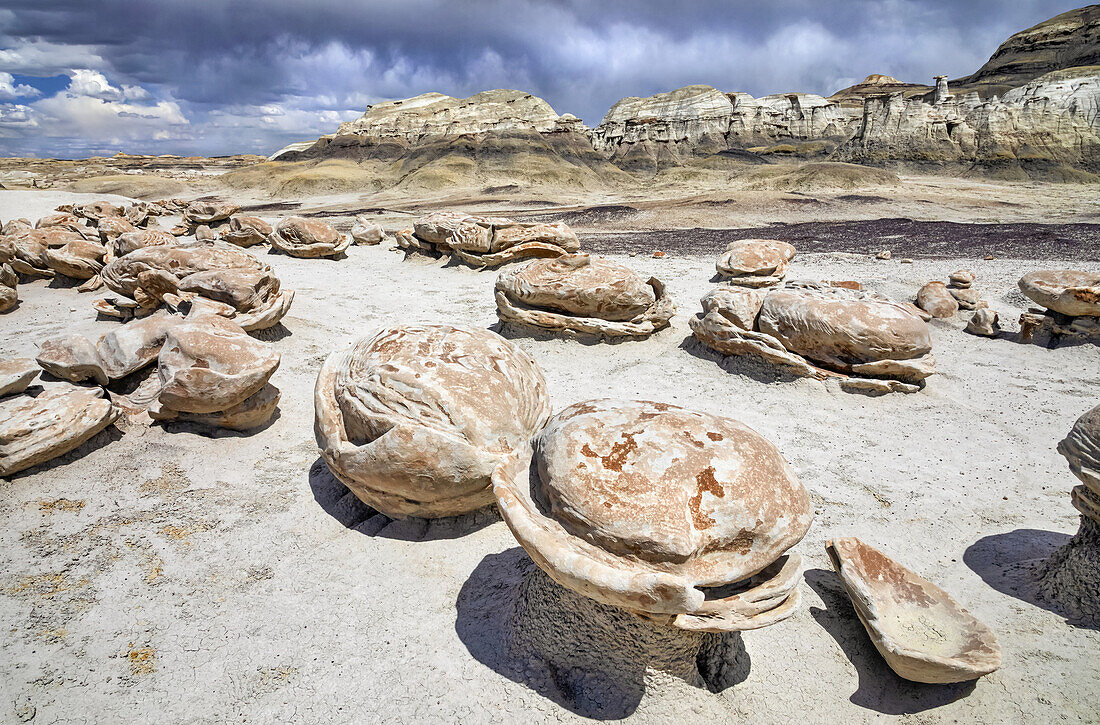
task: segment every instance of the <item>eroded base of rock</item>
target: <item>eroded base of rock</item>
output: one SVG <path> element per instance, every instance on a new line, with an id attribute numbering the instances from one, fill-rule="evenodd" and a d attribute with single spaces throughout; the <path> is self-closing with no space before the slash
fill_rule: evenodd
<path id="1" fill-rule="evenodd" d="M 1050 556 L 1040 569 L 1038 593 L 1042 599 L 1056 604 L 1068 617 L 1092 624 L 1100 624 L 1100 523 L 1082 515 L 1079 531 L 1067 543 Z"/>

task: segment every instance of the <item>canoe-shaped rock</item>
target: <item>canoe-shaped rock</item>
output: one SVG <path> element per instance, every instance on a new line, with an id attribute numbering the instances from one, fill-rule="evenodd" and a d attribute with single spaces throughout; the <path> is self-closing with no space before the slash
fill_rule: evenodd
<path id="1" fill-rule="evenodd" d="M 321 453 L 333 474 L 365 502 L 390 517 L 418 516 L 428 518 L 463 514 L 494 502 L 489 477 L 504 457 L 524 447 L 550 416 L 550 407 L 544 377 L 532 358 L 506 339 L 487 330 L 439 325 L 390 327 L 358 342 L 351 350 L 330 354 L 318 375 L 315 390 L 315 433 Z"/>
<path id="2" fill-rule="evenodd" d="M 560 584 L 588 597 L 685 630 L 730 631 L 764 627 L 789 616 L 797 609 L 800 557 L 787 551 L 804 537 L 813 517 L 808 495 L 775 446 L 740 422 L 663 403 L 595 400 L 576 404 L 556 414 L 534 440 L 534 453 L 518 451 L 493 474 L 494 492 L 508 527 L 539 567 Z"/>
<path id="3" fill-rule="evenodd" d="M 350 246 L 351 238 L 341 234 L 330 225 L 324 222 L 291 216 L 283 219 L 279 222 L 270 238 L 272 246 L 291 256 L 306 258 L 328 257 L 337 256 L 342 253 Z"/>
<path id="4" fill-rule="evenodd" d="M 1001 664 L 1001 650 L 992 631 L 960 605 L 942 589 L 905 568 L 876 549 L 855 538 L 841 538 L 828 541 L 826 550 L 851 599 L 857 614 L 878 650 L 892 669 L 903 678 L 922 683 L 951 683 L 972 680 L 995 671 Z"/>
<path id="5" fill-rule="evenodd" d="M 37 395 L 13 395 L 0 399 L 0 476 L 6 476 L 52 459 L 77 447 L 116 420 L 122 411 L 104 396 L 104 391 L 98 387 L 82 387 L 66 383 L 49 384 Z"/>
<path id="6" fill-rule="evenodd" d="M 1075 270 L 1042 270 L 1025 274 L 1018 282 L 1018 287 L 1023 294 L 1043 307 L 1058 313 L 1069 316 L 1100 316 L 1100 273 Z"/>
<path id="7" fill-rule="evenodd" d="M 515 322 L 549 329 L 608 336 L 645 336 L 668 325 L 675 308 L 663 284 L 655 278 L 645 280 L 627 266 L 585 254 L 573 254 L 550 259 L 540 259 L 519 268 L 507 268 L 498 275 L 495 290 L 499 318 L 505 322 Z"/>

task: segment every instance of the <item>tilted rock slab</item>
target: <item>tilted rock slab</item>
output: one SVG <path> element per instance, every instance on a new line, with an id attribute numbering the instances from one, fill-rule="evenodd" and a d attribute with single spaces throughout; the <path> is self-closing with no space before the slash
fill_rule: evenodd
<path id="1" fill-rule="evenodd" d="M 18 303 L 18 295 L 17 291 L 18 275 L 11 265 L 16 253 L 13 245 L 0 235 L 0 313 L 5 313 L 15 308 Z"/>
<path id="2" fill-rule="evenodd" d="M 0 476 L 7 476 L 52 459 L 74 449 L 111 424 L 119 417 L 122 411 L 104 396 L 104 391 L 98 387 L 83 387 L 65 383 L 47 385 L 43 391 L 34 396 L 23 394 L 0 398 Z"/>
<path id="3" fill-rule="evenodd" d="M 706 345 L 725 355 L 752 355 L 782 367 L 796 375 L 821 379 L 839 377 L 842 389 L 875 393 L 917 391 L 922 381 L 934 372 L 930 332 L 925 322 L 905 306 L 873 293 L 830 285 L 826 283 L 797 283 L 762 295 L 757 291 L 721 287 L 702 298 L 703 314 L 688 321 L 695 336 Z"/>
<path id="4" fill-rule="evenodd" d="M 720 276 L 729 278 L 729 283 L 751 287 L 760 287 L 773 286 L 782 281 L 796 252 L 795 247 L 787 242 L 765 239 L 750 239 L 731 242 L 716 263 L 716 270 Z"/>
<path id="5" fill-rule="evenodd" d="M 1078 532 L 1045 562 L 1040 573 L 1039 592 L 1044 599 L 1055 602 L 1071 616 L 1088 624 L 1100 624 L 1100 404 L 1085 413 L 1075 422 L 1069 434 L 1058 444 L 1057 449 L 1066 459 L 1072 472 L 1081 483 L 1071 490 L 1072 504 L 1081 514 Z"/>
<path id="6" fill-rule="evenodd" d="M 315 387 L 315 438 L 331 472 L 364 502 L 394 519 L 415 516 L 431 518 L 462 514 L 493 503 L 490 475 L 505 457 L 525 447 L 550 416 L 550 405 L 543 374 L 530 356 L 500 336 L 486 330 L 443 325 L 388 327 L 346 351 L 332 353 L 321 368 Z"/>
<path id="7" fill-rule="evenodd" d="M 76 279 L 86 280 L 96 276 L 103 269 L 107 248 L 99 242 L 81 239 L 69 242 L 58 248 L 48 248 L 45 253 L 48 265 L 57 273 Z"/>
<path id="8" fill-rule="evenodd" d="M 111 244 L 107 245 L 109 258 L 108 262 L 114 258 L 122 256 L 138 249 L 160 246 L 176 246 L 182 243 L 179 238 L 165 231 L 158 229 L 144 229 L 122 234 L 114 240 Z"/>
<path id="9" fill-rule="evenodd" d="M 667 326 L 675 311 L 674 305 L 662 282 L 655 278 L 644 280 L 629 268 L 602 258 L 580 253 L 549 259 L 537 260 L 521 267 L 505 269 L 498 276 L 495 287 L 498 317 L 504 322 L 525 324 L 551 330 L 614 337 L 635 337 L 646 336 Z"/>
<path id="10" fill-rule="evenodd" d="M 493 475 L 494 492 L 507 525 L 537 565 L 559 584 L 595 600 L 683 630 L 732 631 L 764 627 L 793 615 L 800 601 L 801 557 L 787 551 L 804 537 L 813 517 L 809 496 L 774 445 L 740 422 L 663 403 L 596 400 L 575 404 L 556 414 L 534 440 L 534 451 L 515 451 Z"/>
<path id="11" fill-rule="evenodd" d="M 289 255 L 304 258 L 331 257 L 340 255 L 350 246 L 351 238 L 341 234 L 330 225 L 324 222 L 291 216 L 281 219 L 269 239 L 273 247 Z"/>
<path id="12" fill-rule="evenodd" d="M 170 295 L 177 298 L 202 297 L 228 306 L 227 312 L 246 330 L 266 329 L 278 323 L 290 308 L 294 295 L 293 291 L 283 289 L 272 268 L 241 248 L 222 242 L 202 242 L 194 241 L 176 245 L 147 247 L 133 251 L 108 263 L 101 273 L 105 285 L 115 293 L 128 296 L 137 304 L 134 308 L 110 299 L 96 302 L 96 309 L 106 315 L 124 317 L 130 314 L 144 315 L 155 309 Z"/>
<path id="13" fill-rule="evenodd" d="M 1100 317 L 1100 273 L 1075 270 L 1042 270 L 1025 274 L 1018 282 L 1018 287 L 1023 294 L 1043 307 L 1066 316 L 1093 316 Z"/>
<path id="14" fill-rule="evenodd" d="M 851 599 L 856 612 L 876 647 L 887 663 L 899 676 L 912 681 L 926 683 L 951 683 L 972 680 L 991 673 L 1001 666 L 1002 654 L 994 633 L 936 585 L 920 577 L 872 547 L 855 538 L 840 538 L 827 542 L 826 550 Z"/>

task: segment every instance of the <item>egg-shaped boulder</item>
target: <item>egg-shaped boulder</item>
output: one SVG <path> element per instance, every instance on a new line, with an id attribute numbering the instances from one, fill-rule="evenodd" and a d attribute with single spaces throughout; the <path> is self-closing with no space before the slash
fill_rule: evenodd
<path id="1" fill-rule="evenodd" d="M 273 232 L 273 227 L 268 223 L 259 217 L 244 215 L 233 215 L 222 229 L 220 238 L 229 243 L 242 247 L 249 247 L 266 241 Z"/>
<path id="2" fill-rule="evenodd" d="M 306 258 L 333 257 L 341 254 L 350 246 L 351 238 L 341 234 L 332 226 L 324 222 L 297 217 L 288 217 L 281 220 L 270 237 L 270 241 L 273 247 L 291 256 Z"/>
<path id="3" fill-rule="evenodd" d="M 731 242 L 716 263 L 716 270 L 719 275 L 727 278 L 731 284 L 753 287 L 763 287 L 776 285 L 783 279 L 796 252 L 795 246 L 779 240 L 763 239 L 747 239 Z"/>
<path id="4" fill-rule="evenodd" d="M 572 254 L 549 259 L 539 259 L 521 267 L 507 268 L 498 275 L 495 292 L 499 318 L 505 322 L 518 323 L 552 330 L 611 337 L 646 336 L 668 325 L 675 308 L 664 284 L 655 278 L 645 280 L 630 268 L 603 258 L 582 254 Z"/>
<path id="5" fill-rule="evenodd" d="M 322 455 L 332 473 L 362 500 L 389 517 L 445 517 L 469 512 L 493 502 L 490 477 L 503 458 L 525 447 L 548 418 L 551 412 L 545 381 L 535 361 L 515 345 L 487 330 L 446 325 L 415 325 L 386 328 L 345 351 L 331 353 L 322 367 L 315 386 L 315 434 Z"/>
<path id="6" fill-rule="evenodd" d="M 1025 274 L 1018 282 L 1018 287 L 1023 294 L 1043 307 L 1057 313 L 1071 317 L 1084 316 L 1100 316 L 1100 273 L 1075 270 L 1041 270 Z"/>
<path id="7" fill-rule="evenodd" d="M 506 460 L 494 475 L 494 490 L 505 521 L 532 559 L 557 583 L 587 596 L 684 629 L 728 631 L 766 626 L 789 616 L 797 609 L 800 557 L 786 552 L 803 538 L 812 520 L 812 505 L 806 491 L 775 446 L 746 425 L 732 419 L 657 402 L 594 400 L 573 405 L 556 414 L 534 440 L 533 454 L 520 452 Z"/>

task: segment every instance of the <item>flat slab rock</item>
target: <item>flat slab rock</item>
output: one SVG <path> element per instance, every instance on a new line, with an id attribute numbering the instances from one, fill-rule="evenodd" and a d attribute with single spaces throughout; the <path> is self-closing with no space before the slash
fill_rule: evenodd
<path id="1" fill-rule="evenodd" d="M 828 541 L 826 550 L 851 599 L 856 612 L 879 652 L 894 671 L 904 679 L 926 683 L 952 683 L 976 679 L 999 669 L 1002 660 L 1001 651 L 993 632 L 940 588 L 897 563 L 876 549 L 855 538 L 841 538 Z"/>
<path id="2" fill-rule="evenodd" d="M 35 465 L 48 461 L 77 447 L 116 420 L 122 411 L 104 396 L 104 391 L 98 387 L 83 387 L 65 383 L 48 384 L 38 395 L 18 394 L 0 399 L 0 476 L 7 476 Z"/>
<path id="3" fill-rule="evenodd" d="M 533 456 L 518 451 L 493 474 L 494 492 L 506 523 L 529 555 L 556 582 L 588 597 L 682 629 L 729 632 L 766 626 L 788 617 L 797 609 L 801 562 L 796 554 L 785 555 L 804 535 L 813 517 L 808 495 L 775 446 L 739 421 L 656 402 L 595 400 L 574 404 L 555 415 L 535 439 Z M 713 599 L 703 592 L 713 588 Z"/>

